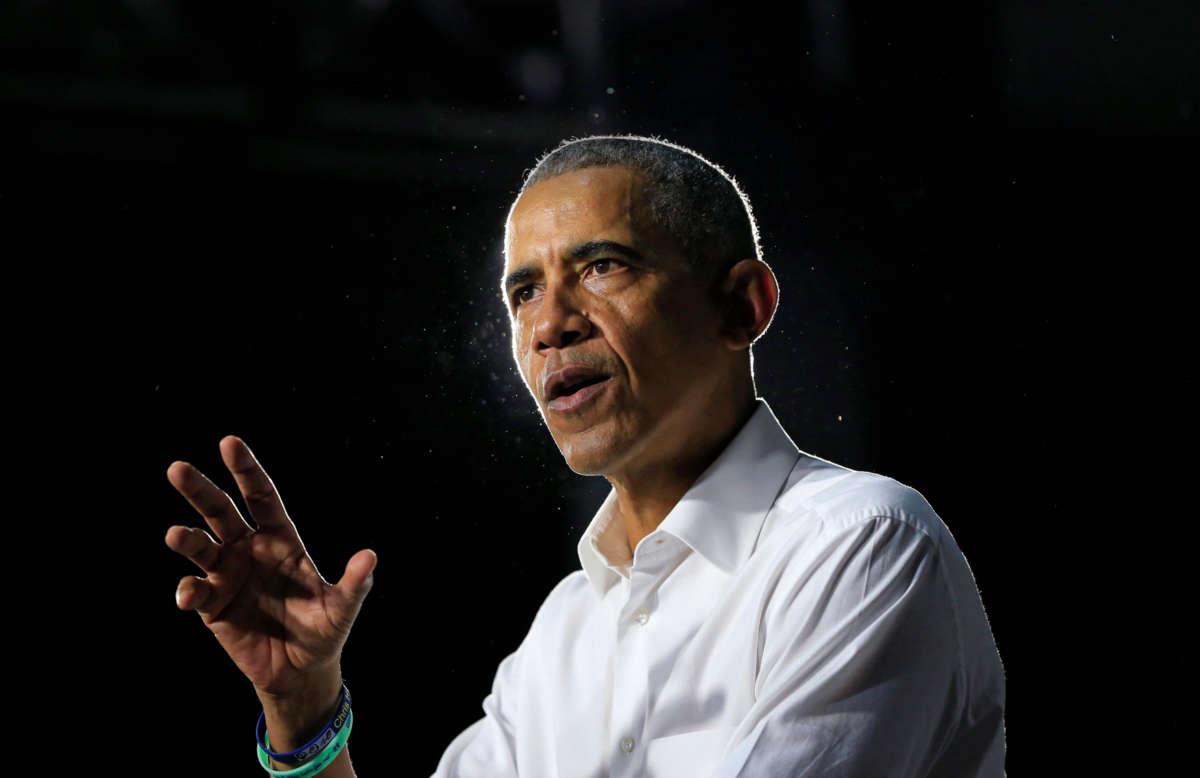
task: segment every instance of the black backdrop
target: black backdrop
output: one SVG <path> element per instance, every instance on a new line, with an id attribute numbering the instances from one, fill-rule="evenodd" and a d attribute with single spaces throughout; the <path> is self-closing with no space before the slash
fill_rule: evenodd
<path id="1" fill-rule="evenodd" d="M 193 519 L 163 475 L 171 460 L 187 459 L 232 489 L 216 448 L 225 433 L 245 437 L 274 478 L 323 574 L 335 580 L 353 551 L 369 545 L 381 555 L 376 583 L 343 657 L 358 715 L 353 753 L 361 775 L 428 774 L 451 737 L 477 717 L 497 662 L 517 646 L 545 593 L 576 565 L 575 541 L 608 487 L 567 471 L 512 366 L 498 282 L 502 219 L 524 169 L 561 138 L 594 132 L 654 133 L 690 146 L 725 166 L 749 192 L 782 293 L 780 314 L 754 352 L 758 387 L 802 450 L 916 486 L 946 521 L 972 564 L 1008 675 L 1008 765 L 1012 775 L 1164 770 L 1196 723 L 1185 630 L 1194 511 L 1190 506 L 1190 267 L 1196 262 L 1198 59 L 1188 5 L 994 3 L 986 8 L 869 10 L 827 0 L 776 18 L 698 2 L 274 3 L 233 15 L 196 2 L 16 4 L 0 12 L 2 145 L 11 451 L 10 573 L 17 681 L 44 705 L 48 764 L 132 759 L 135 774 L 254 774 L 249 732 L 257 711 L 252 691 L 195 617 L 173 609 L 174 584 L 189 568 L 162 544 L 166 527 Z"/>

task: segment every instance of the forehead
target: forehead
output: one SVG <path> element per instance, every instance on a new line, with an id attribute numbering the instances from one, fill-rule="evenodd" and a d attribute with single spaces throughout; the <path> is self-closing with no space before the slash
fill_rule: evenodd
<path id="1" fill-rule="evenodd" d="M 599 237 L 628 240 L 632 238 L 634 212 L 640 201 L 640 185 L 634 172 L 626 167 L 602 167 L 577 170 L 538 182 L 524 192 L 512 209 L 506 228 L 506 268 L 515 263 L 535 260 L 545 253 L 558 253 L 566 246 Z"/>

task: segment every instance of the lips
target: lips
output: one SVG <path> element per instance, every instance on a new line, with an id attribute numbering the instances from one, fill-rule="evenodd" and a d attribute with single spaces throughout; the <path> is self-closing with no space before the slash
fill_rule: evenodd
<path id="1" fill-rule="evenodd" d="M 589 386 L 600 382 L 610 377 L 610 375 L 598 369 L 583 365 L 570 365 L 552 373 L 548 376 L 543 385 L 543 399 L 548 403 L 558 398 L 571 395 Z"/>

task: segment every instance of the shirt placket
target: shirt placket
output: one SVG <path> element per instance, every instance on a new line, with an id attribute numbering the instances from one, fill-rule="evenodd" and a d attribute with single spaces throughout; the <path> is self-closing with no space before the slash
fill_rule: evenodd
<path id="1" fill-rule="evenodd" d="M 610 737 L 610 775 L 614 778 L 631 778 L 644 775 L 645 753 L 644 737 L 649 696 L 649 674 L 648 661 L 655 596 L 663 570 L 661 553 L 635 557 L 628 583 L 628 596 L 617 615 L 616 644 Z"/>

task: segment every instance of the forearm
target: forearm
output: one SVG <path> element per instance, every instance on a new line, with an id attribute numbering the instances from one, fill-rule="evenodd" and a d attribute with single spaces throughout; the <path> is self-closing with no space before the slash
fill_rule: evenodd
<path id="1" fill-rule="evenodd" d="M 356 778 L 349 756 L 348 744 L 331 763 L 314 778 Z"/>
<path id="2" fill-rule="evenodd" d="M 335 667 L 308 680 L 299 688 L 282 696 L 260 691 L 259 696 L 263 709 L 270 750 L 279 753 L 289 752 L 302 747 L 318 735 L 336 713 L 342 687 L 341 670 Z M 355 776 L 346 746 L 331 763 L 319 772 L 319 778 L 351 778 Z M 284 765 L 273 761 L 273 769 L 290 769 L 295 766 Z"/>

